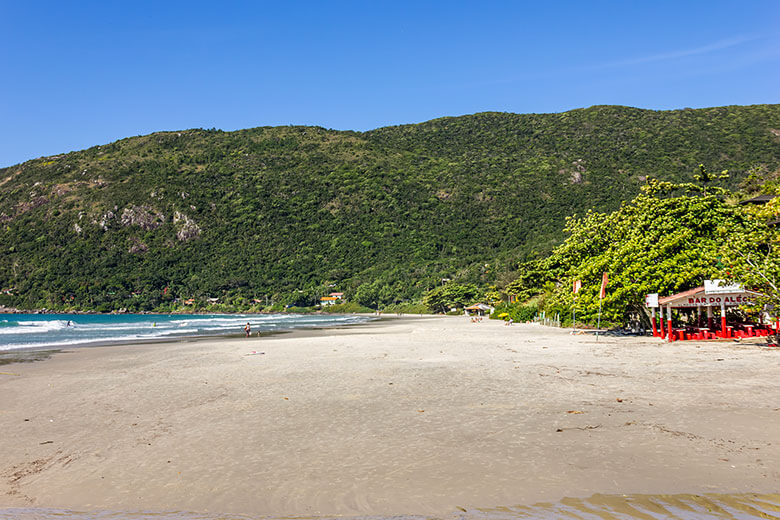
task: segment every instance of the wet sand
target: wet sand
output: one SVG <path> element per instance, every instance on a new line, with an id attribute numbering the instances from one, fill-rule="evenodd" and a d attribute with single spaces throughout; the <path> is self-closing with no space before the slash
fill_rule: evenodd
<path id="1" fill-rule="evenodd" d="M 462 317 L 407 319 L 297 335 L 78 349 L 38 362 L 2 366 L 0 388 L 0 507 L 216 512 L 259 515 L 445 515 L 465 509 L 510 506 L 601 494 L 776 493 L 780 490 L 780 351 L 734 342 L 680 342 L 669 345 L 656 339 L 573 336 L 564 330 L 483 320 L 477 325 Z"/>

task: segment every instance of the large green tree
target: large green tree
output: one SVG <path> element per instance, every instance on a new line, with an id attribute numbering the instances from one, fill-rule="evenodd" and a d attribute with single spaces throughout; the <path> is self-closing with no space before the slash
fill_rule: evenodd
<path id="1" fill-rule="evenodd" d="M 742 284 L 759 294 L 756 299 L 757 307 L 768 306 L 776 317 L 780 312 L 780 250 L 780 196 L 763 205 L 748 204 L 740 208 L 745 224 L 743 233 L 735 240 L 731 240 L 723 244 L 722 253 L 722 277 Z"/>
<path id="2" fill-rule="evenodd" d="M 609 281 L 603 303 L 603 319 L 607 322 L 622 322 L 631 314 L 642 314 L 646 293 L 666 295 L 701 285 L 704 279 L 716 277 L 720 271 L 723 245 L 741 237 L 746 227 L 745 217 L 740 208 L 725 201 L 723 191 L 699 184 L 675 184 L 651 179 L 636 198 L 611 213 L 588 212 L 584 217 L 569 219 L 566 229 L 570 236 L 543 262 L 558 284 L 547 306 L 568 316 L 574 304 L 572 281 L 581 280 L 583 285 L 576 302 L 578 317 L 585 321 L 595 321 L 599 305 L 599 292 L 603 273 L 608 273 Z"/>

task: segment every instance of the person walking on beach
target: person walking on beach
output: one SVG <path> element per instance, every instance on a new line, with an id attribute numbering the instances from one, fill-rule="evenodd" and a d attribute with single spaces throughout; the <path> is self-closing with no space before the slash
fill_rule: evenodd
<path id="1" fill-rule="evenodd" d="M 247 338 L 250 337 L 251 331 L 251 327 L 249 322 L 248 321 L 244 328 L 245 333 Z"/>

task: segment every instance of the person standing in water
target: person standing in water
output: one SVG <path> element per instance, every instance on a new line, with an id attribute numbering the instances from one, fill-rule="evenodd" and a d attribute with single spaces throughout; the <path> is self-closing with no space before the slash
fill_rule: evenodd
<path id="1" fill-rule="evenodd" d="M 250 337 L 251 331 L 251 327 L 249 321 L 244 328 L 244 329 L 247 338 Z"/>

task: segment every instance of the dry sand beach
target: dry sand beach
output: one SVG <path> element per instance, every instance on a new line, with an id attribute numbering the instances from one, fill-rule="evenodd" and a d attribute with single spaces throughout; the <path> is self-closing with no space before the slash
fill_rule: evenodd
<path id="1" fill-rule="evenodd" d="M 780 351 L 732 342 L 687 342 L 667 344 L 656 339 L 573 336 L 566 330 L 486 321 L 476 324 L 460 316 L 392 320 L 336 330 L 245 339 L 215 339 L 161 344 L 77 349 L 40 362 L 0 366 L 0 507 L 53 507 L 86 510 L 196 511 L 261 515 L 445 515 L 465 509 L 517 505 L 604 493 L 775 493 L 780 491 Z"/>

